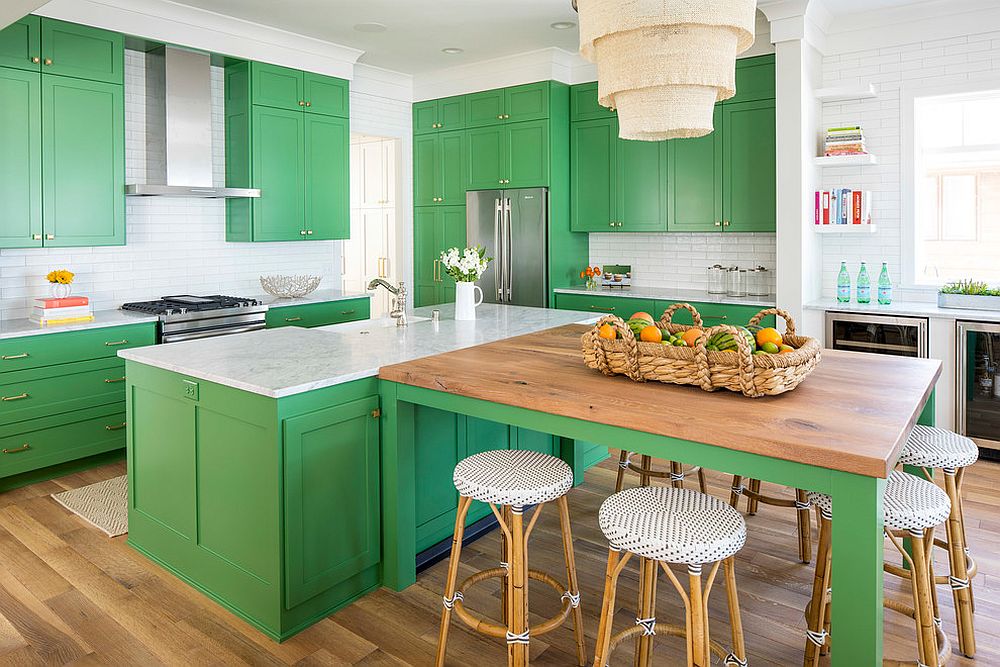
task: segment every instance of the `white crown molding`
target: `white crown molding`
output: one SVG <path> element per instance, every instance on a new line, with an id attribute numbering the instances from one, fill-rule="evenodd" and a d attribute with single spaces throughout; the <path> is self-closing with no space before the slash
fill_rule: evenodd
<path id="1" fill-rule="evenodd" d="M 413 101 L 413 75 L 406 74 L 358 62 L 354 67 L 354 77 L 351 87 L 351 94 L 360 94 L 404 102 L 408 104 Z"/>
<path id="2" fill-rule="evenodd" d="M 830 14 L 819 0 L 758 0 L 758 8 L 767 18 L 770 24 L 770 41 L 775 44 L 788 41 L 802 40 L 821 51 L 825 48 L 825 30 L 831 19 Z"/>
<path id="3" fill-rule="evenodd" d="M 164 0 L 52 0 L 34 12 L 40 15 L 95 26 L 157 41 L 161 41 L 240 58 L 262 61 L 349 79 L 353 78 L 354 65 L 363 51 L 248 21 Z"/>
<path id="4" fill-rule="evenodd" d="M 4 0 L 0 5 L 0 29 L 4 28 L 45 4 L 47 0 Z"/>

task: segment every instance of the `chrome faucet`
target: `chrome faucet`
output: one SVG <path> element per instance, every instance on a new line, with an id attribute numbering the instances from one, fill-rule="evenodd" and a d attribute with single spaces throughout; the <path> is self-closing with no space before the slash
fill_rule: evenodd
<path id="1" fill-rule="evenodd" d="M 382 278 L 374 278 L 368 285 L 368 290 L 374 290 L 381 286 L 394 295 L 392 300 L 392 304 L 389 315 L 396 320 L 396 327 L 406 327 L 407 323 L 405 310 L 406 306 L 406 292 L 404 284 L 401 280 L 397 288 Z"/>

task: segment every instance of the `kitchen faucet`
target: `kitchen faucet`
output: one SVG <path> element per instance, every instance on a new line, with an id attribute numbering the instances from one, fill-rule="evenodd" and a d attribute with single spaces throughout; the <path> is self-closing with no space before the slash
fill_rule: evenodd
<path id="1" fill-rule="evenodd" d="M 394 295 L 390 312 L 390 317 L 396 319 L 396 327 L 403 327 L 407 326 L 406 313 L 405 314 L 406 302 L 406 292 L 404 284 L 401 280 L 397 288 L 392 285 L 392 284 L 381 278 L 374 278 L 368 285 L 368 290 L 374 290 L 381 286 Z"/>

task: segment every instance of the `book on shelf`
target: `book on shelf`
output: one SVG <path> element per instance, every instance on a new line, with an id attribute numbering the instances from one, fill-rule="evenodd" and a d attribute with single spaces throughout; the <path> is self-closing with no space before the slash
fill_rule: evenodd
<path id="1" fill-rule="evenodd" d="M 867 147 L 864 134 L 859 125 L 854 127 L 831 128 L 827 130 L 824 143 L 824 156 L 837 156 L 867 154 Z"/>
<path id="2" fill-rule="evenodd" d="M 855 190 L 844 188 L 839 188 L 830 190 L 816 191 L 814 200 L 816 209 L 814 213 L 814 225 L 871 225 L 871 191 Z"/>
<path id="3" fill-rule="evenodd" d="M 35 298 L 36 307 L 49 308 L 47 309 L 56 308 L 80 306 L 85 306 L 89 304 L 89 298 L 85 296 L 72 296 L 63 298 L 49 297 Z"/>
<path id="4" fill-rule="evenodd" d="M 86 316 L 60 318 L 42 319 L 38 318 L 33 315 L 28 318 L 30 322 L 37 324 L 41 327 L 55 326 L 73 324 L 93 321 L 95 317 L 91 314 Z"/>
<path id="5" fill-rule="evenodd" d="M 35 306 L 32 310 L 32 315 L 39 319 L 57 319 L 92 315 L 92 311 L 90 305 L 82 305 L 78 306 L 73 306 L 51 307 L 46 308 Z"/>

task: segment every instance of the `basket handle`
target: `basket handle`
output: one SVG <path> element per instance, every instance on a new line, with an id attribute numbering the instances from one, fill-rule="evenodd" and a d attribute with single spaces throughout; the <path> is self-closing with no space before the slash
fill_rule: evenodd
<path id="1" fill-rule="evenodd" d="M 696 343 L 696 357 L 698 365 L 699 378 L 702 382 L 702 386 L 711 389 L 711 383 L 706 345 L 709 338 L 713 335 L 720 332 L 729 333 L 737 343 L 738 366 L 740 389 L 744 395 L 752 397 L 762 394 L 755 389 L 753 351 L 740 328 L 730 325 L 721 324 L 705 330 Z"/>
<path id="2" fill-rule="evenodd" d="M 616 375 L 611 369 L 607 359 L 607 351 L 598 332 L 601 326 L 607 323 L 612 325 L 618 333 L 620 338 L 626 349 L 626 369 L 625 374 L 631 379 L 638 382 L 644 381 L 640 373 L 638 358 L 638 346 L 633 332 L 623 319 L 614 315 L 605 315 L 600 318 L 589 333 L 590 337 L 589 345 L 594 348 L 599 370 L 604 374 L 610 376 Z"/>
<path id="3" fill-rule="evenodd" d="M 677 311 L 681 309 L 685 309 L 691 312 L 694 327 L 701 329 L 704 325 L 700 314 L 690 303 L 674 303 L 666 309 L 660 319 L 660 323 L 665 326 L 672 323 L 672 315 Z"/>
<path id="4" fill-rule="evenodd" d="M 777 307 L 772 307 L 760 311 L 748 321 L 748 326 L 753 326 L 758 325 L 763 318 L 769 315 L 776 315 L 782 318 L 786 324 L 786 333 L 790 335 L 796 335 L 795 330 L 795 322 L 792 316 L 786 311 Z"/>

